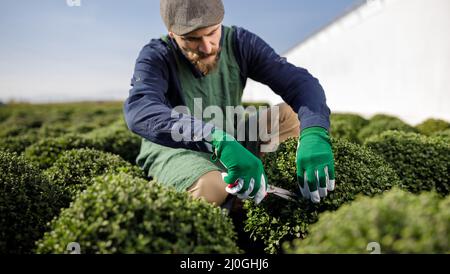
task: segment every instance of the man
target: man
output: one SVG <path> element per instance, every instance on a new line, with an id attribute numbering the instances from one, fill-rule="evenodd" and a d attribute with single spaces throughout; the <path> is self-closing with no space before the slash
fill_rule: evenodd
<path id="1" fill-rule="evenodd" d="M 294 66 L 281 57 L 259 37 L 243 28 L 223 26 L 224 8 L 221 0 L 161 0 L 161 15 L 169 33 L 160 39 L 154 39 L 142 49 L 136 63 L 129 96 L 124 105 L 125 118 L 130 129 L 143 138 L 141 149 L 137 162 L 148 174 L 163 184 L 173 186 L 180 191 L 187 191 L 197 198 L 201 198 L 220 207 L 231 193 L 241 199 L 254 199 L 256 203 L 261 202 L 267 194 L 268 181 L 261 161 L 258 157 L 263 140 L 257 139 L 255 150 L 254 143 L 235 139 L 236 135 L 218 122 L 212 122 L 189 113 L 215 106 L 223 110 L 228 107 L 240 105 L 247 77 L 268 85 L 287 102 L 268 110 L 266 114 L 269 118 L 277 110 L 276 132 L 272 132 L 272 125 L 258 118 L 260 125 L 264 124 L 269 134 L 280 142 L 290 137 L 300 137 L 297 152 L 297 175 L 302 195 L 316 203 L 334 189 L 334 161 L 328 132 L 330 111 L 327 105 L 324 92 L 319 82 L 304 69 Z M 183 105 L 188 113 L 176 110 Z M 231 117 L 225 117 L 224 121 L 229 121 Z"/>

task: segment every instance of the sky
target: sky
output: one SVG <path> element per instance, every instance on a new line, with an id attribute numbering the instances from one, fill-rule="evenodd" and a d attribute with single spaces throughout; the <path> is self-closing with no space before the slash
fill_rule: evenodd
<path id="1" fill-rule="evenodd" d="M 0 0 L 0 101 L 55 102 L 89 100 L 124 100 L 128 95 L 133 70 L 137 56 L 142 47 L 152 39 L 167 33 L 159 13 L 159 0 Z M 273 47 L 278 53 L 282 54 L 363 0 L 223 0 L 225 8 L 224 24 L 243 27 L 257 34 Z"/>

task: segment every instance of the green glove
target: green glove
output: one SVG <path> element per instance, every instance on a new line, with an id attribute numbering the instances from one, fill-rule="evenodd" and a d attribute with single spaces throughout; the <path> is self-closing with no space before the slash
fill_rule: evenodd
<path id="1" fill-rule="evenodd" d="M 233 137 L 222 130 L 214 129 L 212 133 L 212 144 L 215 154 L 223 165 L 227 168 L 227 174 L 224 178 L 224 181 L 229 185 L 225 188 L 227 192 L 234 195 L 241 199 L 253 198 L 257 204 L 263 200 L 267 193 L 267 180 L 261 160 L 255 156 L 238 142 Z"/>
<path id="2" fill-rule="evenodd" d="M 310 199 L 315 203 L 320 202 L 320 198 L 327 196 L 327 191 L 333 191 L 335 187 L 335 181 L 334 158 L 331 146 L 331 143 L 328 131 L 321 127 L 311 127 L 303 130 L 300 135 L 297 150 L 297 154 L 296 158 L 297 162 L 297 178 L 300 188 L 301 193 L 305 199 Z"/>

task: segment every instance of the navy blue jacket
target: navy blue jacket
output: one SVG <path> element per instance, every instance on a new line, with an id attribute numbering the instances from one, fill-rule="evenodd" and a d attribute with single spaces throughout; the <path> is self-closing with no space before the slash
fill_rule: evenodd
<path id="1" fill-rule="evenodd" d="M 173 141 L 171 134 L 171 130 L 175 123 L 201 123 L 206 137 L 212 129 L 213 125 L 202 122 L 191 116 L 186 115 L 176 116 L 172 115 L 172 109 L 177 106 L 184 105 L 182 92 L 176 70 L 177 70 L 175 58 L 173 54 L 177 54 L 181 57 L 186 58 L 179 50 L 173 53 L 161 39 L 152 39 L 141 51 L 136 62 L 134 74 L 131 83 L 132 87 L 124 104 L 125 119 L 130 130 L 144 138 L 158 144 L 174 148 L 183 148 L 210 153 L 210 148 L 200 137 L 201 131 L 189 132 L 192 141 Z M 318 126 L 329 129 L 330 123 L 330 110 L 327 105 L 324 91 L 317 79 L 312 76 L 306 69 L 294 66 L 281 57 L 264 41 L 256 35 L 243 28 L 233 26 L 234 53 L 241 71 L 241 78 L 245 87 L 247 78 L 266 84 L 298 113 L 302 129 L 313 126 Z M 197 77 L 202 76 L 192 65 L 193 74 Z M 176 43 L 171 42 L 176 48 Z"/>

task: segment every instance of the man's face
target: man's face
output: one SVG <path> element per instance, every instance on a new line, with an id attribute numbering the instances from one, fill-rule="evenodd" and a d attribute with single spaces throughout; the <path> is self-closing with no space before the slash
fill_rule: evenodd
<path id="1" fill-rule="evenodd" d="M 221 29 L 221 24 L 216 25 L 196 30 L 183 36 L 176 35 L 172 32 L 169 32 L 170 37 L 174 38 L 178 45 L 182 50 L 185 56 L 205 75 L 216 69 L 218 62 L 220 49 Z"/>

